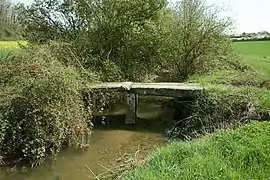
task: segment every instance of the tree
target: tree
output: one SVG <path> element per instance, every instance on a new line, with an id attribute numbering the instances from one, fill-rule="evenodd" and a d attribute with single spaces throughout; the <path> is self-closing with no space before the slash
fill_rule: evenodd
<path id="1" fill-rule="evenodd" d="M 17 12 L 14 4 L 9 0 L 0 0 L 0 39 L 10 39 L 15 38 L 16 34 L 18 34 Z"/>
<path id="2" fill-rule="evenodd" d="M 104 81 L 130 80 L 133 81 L 143 81 L 145 77 L 162 69 L 170 69 L 176 81 L 181 81 L 196 73 L 204 72 L 216 65 L 215 59 L 219 61 L 230 53 L 229 42 L 228 38 L 225 33 L 232 23 L 229 19 L 221 19 L 217 17 L 221 10 L 213 6 L 207 6 L 203 0 L 179 0 L 176 6 L 172 8 L 167 6 L 167 0 L 66 0 L 62 1 L 48 0 L 35 0 L 31 6 L 27 7 L 22 7 L 20 11 L 20 21 L 25 29 L 25 38 L 34 44 L 45 43 L 52 41 L 68 43 L 73 53 L 77 58 L 72 58 L 80 61 L 81 65 L 86 68 L 101 72 Z"/>
<path id="3" fill-rule="evenodd" d="M 225 33 L 232 23 L 231 19 L 221 19 L 217 17 L 221 10 L 214 6 L 209 6 L 202 0 L 180 0 L 173 9 L 173 23 L 170 24 L 169 29 L 171 29 L 167 37 L 167 46 L 169 49 L 164 50 L 171 52 L 168 56 L 166 52 L 165 55 L 170 58 L 168 62 L 176 72 L 176 80 L 188 78 L 190 76 L 203 71 L 207 68 L 216 65 L 213 60 L 219 59 L 229 53 L 230 49 L 227 37 Z"/>
<path id="4" fill-rule="evenodd" d="M 26 39 L 33 43 L 46 43 L 51 40 L 59 42 L 66 42 L 72 44 L 73 50 L 80 60 L 84 67 L 90 68 L 105 72 L 107 67 L 112 67 L 117 66 L 120 70 L 121 75 L 124 79 L 131 80 L 142 80 L 141 77 L 153 68 L 151 62 L 158 54 L 157 52 L 161 43 L 159 37 L 159 26 L 156 24 L 159 12 L 163 10 L 166 6 L 166 0 L 72 0 L 57 1 L 51 0 L 36 0 L 31 6 L 27 7 L 21 8 L 21 24 L 24 25 Z"/>

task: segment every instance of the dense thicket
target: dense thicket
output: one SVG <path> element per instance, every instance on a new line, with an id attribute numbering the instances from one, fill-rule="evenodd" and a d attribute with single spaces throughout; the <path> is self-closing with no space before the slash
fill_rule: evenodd
<path id="1" fill-rule="evenodd" d="M 167 6 L 168 2 L 164 0 L 135 0 L 70 0 L 60 1 L 46 0 L 44 1 L 36 0 L 32 5 L 21 9 L 20 19 L 25 29 L 25 38 L 34 44 L 45 43 L 52 41 L 64 42 L 70 44 L 71 50 L 80 61 L 85 68 L 92 69 L 102 73 L 102 80 L 107 81 L 126 80 L 139 81 L 152 80 L 155 76 L 160 74 L 165 71 L 169 71 L 172 77 L 164 79 L 167 80 L 181 81 L 191 75 L 208 70 L 219 65 L 217 61 L 224 63 L 230 53 L 230 47 L 224 33 L 230 26 L 230 20 L 224 19 L 218 19 L 219 8 L 215 7 L 208 7 L 202 0 L 182 0 L 173 6 Z"/>
<path id="2" fill-rule="evenodd" d="M 85 106 L 81 92 L 87 82 L 92 82 L 96 78 L 90 77 L 82 76 L 79 70 L 74 67 L 65 65 L 57 60 L 47 46 L 41 48 L 24 51 L 13 55 L 8 59 L 0 61 L 0 154 L 0 158 L 6 163 L 23 163 L 32 166 L 42 163 L 48 155 L 56 155 L 61 149 L 65 145 L 69 146 L 82 147 L 87 143 L 87 137 L 91 131 L 91 110 Z"/>

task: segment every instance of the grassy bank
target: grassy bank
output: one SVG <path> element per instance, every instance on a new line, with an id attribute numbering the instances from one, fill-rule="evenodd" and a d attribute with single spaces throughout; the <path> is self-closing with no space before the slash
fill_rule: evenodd
<path id="1" fill-rule="evenodd" d="M 236 52 L 239 56 L 237 64 L 239 64 L 239 69 L 234 69 L 219 71 L 211 74 L 206 75 L 194 76 L 187 81 L 192 82 L 197 82 L 205 84 L 209 83 L 210 84 L 228 84 L 237 86 L 238 85 L 252 86 L 256 86 L 260 88 L 264 87 L 269 88 L 270 66 L 270 41 L 264 41 L 262 42 L 241 42 L 233 43 L 233 47 Z"/>
<path id="2" fill-rule="evenodd" d="M 197 140 L 186 142 L 176 142 L 171 144 L 164 148 L 157 151 L 152 155 L 148 164 L 142 168 L 137 169 L 136 171 L 126 175 L 126 179 L 138 180 L 145 179 L 173 179 L 171 180 L 178 179 L 268 179 L 270 176 L 270 122 L 255 122 L 250 125 L 244 126 L 237 130 L 225 132 L 220 132 Z"/>
<path id="3" fill-rule="evenodd" d="M 270 108 L 270 104 L 268 103 L 270 100 L 270 41 L 262 41 L 258 42 L 241 42 L 233 43 L 233 47 L 239 55 L 239 62 L 237 62 L 241 68 L 237 69 L 232 69 L 215 72 L 211 74 L 206 75 L 192 76 L 187 82 L 196 82 L 211 88 L 214 87 L 220 87 L 222 86 L 229 90 L 233 91 L 241 89 L 247 89 L 254 94 L 252 96 L 256 96 L 262 106 L 268 109 Z"/>
<path id="4" fill-rule="evenodd" d="M 212 132 L 216 129 L 232 127 L 240 123 L 248 123 L 252 119 L 269 119 L 270 101 L 270 73 L 269 69 L 270 65 L 270 52 L 268 52 L 269 42 L 241 42 L 239 43 L 234 43 L 233 47 L 238 55 L 238 59 L 235 60 L 236 68 L 229 68 L 207 74 L 191 76 L 186 82 L 199 83 L 204 86 L 207 91 L 207 95 L 203 98 L 197 101 L 195 105 L 191 108 L 193 111 L 192 118 L 185 121 L 184 126 L 190 126 L 187 132 L 189 132 L 193 129 L 198 129 L 200 135 L 203 131 Z M 183 129 L 181 126 L 178 131 Z M 247 49 L 253 49 L 252 52 Z M 254 45 L 256 48 L 258 49 L 254 49 Z M 264 56 L 268 54 L 269 56 Z"/>

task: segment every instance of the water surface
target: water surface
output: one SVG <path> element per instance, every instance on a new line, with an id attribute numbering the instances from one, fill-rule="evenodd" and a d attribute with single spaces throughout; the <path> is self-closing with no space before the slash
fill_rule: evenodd
<path id="1" fill-rule="evenodd" d="M 107 113 L 108 123 L 106 126 L 97 126 L 90 138 L 90 148 L 82 152 L 75 151 L 71 149 L 65 149 L 59 154 L 55 160 L 48 160 L 45 164 L 26 172 L 21 172 L 21 170 L 11 173 L 5 173 L 3 170 L 0 175 L 0 179 L 13 180 L 72 180 L 76 179 L 81 180 L 87 180 L 95 178 L 93 174 L 98 175 L 108 171 L 108 169 L 112 169 L 118 166 L 120 162 L 118 160 L 126 154 L 133 156 L 140 156 L 144 158 L 150 153 L 157 148 L 163 146 L 166 142 L 164 135 L 166 125 L 160 118 L 161 116 L 169 119 L 169 115 L 164 115 L 165 111 L 164 104 L 156 102 L 151 102 L 143 101 L 139 103 L 138 121 L 136 125 L 124 125 L 124 118 L 125 108 L 121 106 L 115 109 L 108 114 Z"/>

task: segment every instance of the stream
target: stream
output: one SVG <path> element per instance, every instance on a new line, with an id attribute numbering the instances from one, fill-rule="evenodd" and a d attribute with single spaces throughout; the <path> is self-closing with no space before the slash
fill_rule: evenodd
<path id="1" fill-rule="evenodd" d="M 167 141 L 165 137 L 165 130 L 168 125 L 168 120 L 173 113 L 165 107 L 163 102 L 149 100 L 145 99 L 139 101 L 138 112 L 138 119 L 136 125 L 124 125 L 125 113 L 125 107 L 121 106 L 115 108 L 107 114 L 105 115 L 109 123 L 105 126 L 96 126 L 90 138 L 90 147 L 82 153 L 72 149 L 65 149 L 53 160 L 48 160 L 42 165 L 31 170 L 25 171 L 21 169 L 15 171 L 11 173 L 4 171 L 0 172 L 0 179 L 7 180 L 72 180 L 76 179 L 81 180 L 85 180 L 94 179 L 94 177 L 110 171 L 119 165 L 119 160 L 125 155 L 142 158 L 146 157 L 154 150 L 165 145 Z"/>

